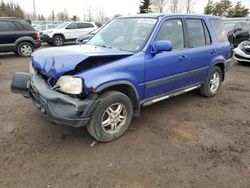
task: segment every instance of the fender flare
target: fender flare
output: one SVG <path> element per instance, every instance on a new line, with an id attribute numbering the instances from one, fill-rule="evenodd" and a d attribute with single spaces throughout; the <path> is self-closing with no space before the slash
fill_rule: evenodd
<path id="1" fill-rule="evenodd" d="M 17 49 L 19 44 L 22 42 L 27 42 L 25 41 L 29 42 L 34 46 L 35 46 L 35 42 L 33 38 L 28 36 L 26 36 L 18 38 L 15 42 L 16 49 Z"/>
<path id="2" fill-rule="evenodd" d="M 96 89 L 96 92 L 100 92 L 105 89 L 113 86 L 120 85 L 127 85 L 131 87 L 135 93 L 136 95 L 137 100 L 139 100 L 139 95 L 137 90 L 135 86 L 131 82 L 124 80 L 118 80 L 120 81 L 115 81 L 104 84 L 100 86 Z"/>
<path id="3" fill-rule="evenodd" d="M 65 35 L 62 33 L 54 33 L 52 36 L 52 40 L 54 37 L 54 36 L 58 35 L 62 35 L 64 39 L 65 40 L 66 40 Z"/>

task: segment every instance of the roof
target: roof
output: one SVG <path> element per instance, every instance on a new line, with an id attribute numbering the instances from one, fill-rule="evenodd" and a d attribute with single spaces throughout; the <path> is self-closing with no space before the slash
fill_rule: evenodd
<path id="1" fill-rule="evenodd" d="M 212 15 L 200 14 L 181 14 L 171 13 L 166 14 L 160 13 L 162 14 L 158 13 L 148 13 L 144 14 L 138 14 L 126 16 L 119 17 L 122 18 L 133 18 L 131 17 L 140 18 L 156 18 L 156 19 L 160 17 L 164 17 L 179 16 L 190 16 L 199 17 L 203 17 L 210 18 L 208 17 L 214 18 L 216 17 L 219 18 L 221 17 Z"/>

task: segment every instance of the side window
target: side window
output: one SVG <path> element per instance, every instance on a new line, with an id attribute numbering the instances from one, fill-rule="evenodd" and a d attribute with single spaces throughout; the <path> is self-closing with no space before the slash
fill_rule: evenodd
<path id="1" fill-rule="evenodd" d="M 190 46 L 191 48 L 205 46 L 207 44 L 206 41 L 206 34 L 204 29 L 204 25 L 201 19 L 187 19 L 187 25 L 189 36 L 190 42 Z"/>
<path id="2" fill-rule="evenodd" d="M 77 29 L 77 23 L 72 23 L 65 28 L 67 29 Z"/>
<path id="3" fill-rule="evenodd" d="M 93 24 L 89 23 L 78 23 L 78 28 L 82 29 L 83 28 L 93 28 L 94 27 Z"/>
<path id="4" fill-rule="evenodd" d="M 16 26 L 11 22 L 5 21 L 1 21 L 0 24 L 0 32 L 15 31 L 17 30 Z"/>
<path id="5" fill-rule="evenodd" d="M 225 30 L 223 22 L 219 19 L 210 19 L 209 21 L 215 34 L 216 38 L 218 42 L 223 42 L 228 41 L 227 34 L 226 30 Z"/>
<path id="6" fill-rule="evenodd" d="M 25 29 L 25 28 L 22 24 L 18 22 L 14 22 L 14 23 L 19 30 L 24 31 Z"/>
<path id="7" fill-rule="evenodd" d="M 181 19 L 170 19 L 172 20 L 168 20 L 163 23 L 158 34 L 156 38 L 156 41 L 165 40 L 170 40 L 173 44 L 173 50 L 176 49 L 180 49 L 184 48 L 184 39 L 183 24 Z"/>
<path id="8" fill-rule="evenodd" d="M 248 31 L 248 24 L 244 22 L 242 22 L 242 25 L 243 31 Z"/>
<path id="9" fill-rule="evenodd" d="M 243 28 L 242 29 L 242 24 L 241 23 L 237 23 L 236 26 L 236 30 L 242 30 Z"/>
<path id="10" fill-rule="evenodd" d="M 204 21 L 201 22 L 203 22 L 203 26 L 205 34 L 206 45 L 210 45 L 212 43 L 210 34 L 206 25 Z"/>

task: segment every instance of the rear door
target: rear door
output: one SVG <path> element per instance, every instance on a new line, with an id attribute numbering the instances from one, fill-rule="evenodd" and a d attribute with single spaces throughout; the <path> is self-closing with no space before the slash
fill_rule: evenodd
<path id="1" fill-rule="evenodd" d="M 76 38 L 81 37 L 79 36 L 84 35 L 94 30 L 95 28 L 95 27 L 92 23 L 82 22 L 78 22 L 77 24 L 78 30 Z"/>
<path id="2" fill-rule="evenodd" d="M 189 43 L 188 44 L 188 48 L 187 52 L 189 55 L 190 60 L 189 58 L 190 83 L 193 84 L 202 83 L 207 77 L 211 61 L 216 55 L 218 53 L 216 48 L 212 45 L 212 41 L 211 36 L 208 30 L 207 24 L 205 22 L 202 18 L 187 18 L 189 17 L 185 18 L 185 19 L 187 34 Z"/>
<path id="3" fill-rule="evenodd" d="M 72 40 L 77 38 L 76 35 L 77 37 L 78 28 L 77 23 L 72 23 L 70 24 L 65 28 L 64 35 L 66 39 L 68 39 Z"/>
<path id="4" fill-rule="evenodd" d="M 20 32 L 16 26 L 12 21 L 7 21 L 7 20 L 5 21 L 0 21 L 0 51 L 5 51 L 14 50 L 15 46 L 15 42 L 18 37 L 18 35 Z"/>

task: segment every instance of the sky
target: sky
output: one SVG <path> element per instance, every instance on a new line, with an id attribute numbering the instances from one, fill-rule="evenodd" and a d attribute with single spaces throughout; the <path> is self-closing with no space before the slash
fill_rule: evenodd
<path id="1" fill-rule="evenodd" d="M 90 6 L 94 16 L 101 10 L 103 10 L 105 16 L 111 17 L 115 14 L 120 14 L 125 15 L 134 14 L 138 13 L 138 8 L 141 0 L 35 0 L 36 8 L 36 14 L 42 14 L 45 16 L 49 16 L 54 9 L 55 13 L 65 9 L 67 9 L 70 16 L 75 15 L 79 16 L 82 20 L 84 17 L 84 13 L 85 15 Z M 21 7 L 27 12 L 32 13 L 33 11 L 33 0 L 12 0 L 14 2 L 18 2 Z M 193 13 L 203 13 L 204 8 L 208 0 L 196 0 L 196 1 L 193 7 Z M 250 9 L 250 0 L 241 0 L 242 4 L 246 6 L 246 7 Z M 234 3 L 240 0 L 230 0 Z M 4 0 L 6 2 L 11 0 Z"/>

